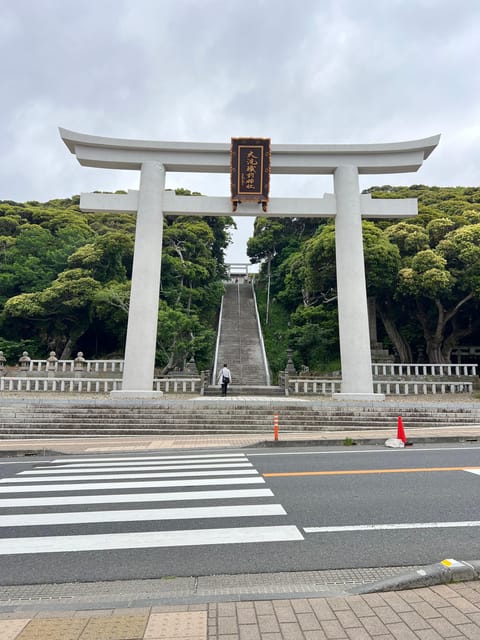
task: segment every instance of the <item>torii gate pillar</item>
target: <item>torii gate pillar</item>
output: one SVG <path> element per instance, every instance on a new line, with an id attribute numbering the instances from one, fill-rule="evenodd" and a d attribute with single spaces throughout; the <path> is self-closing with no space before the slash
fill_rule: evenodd
<path id="1" fill-rule="evenodd" d="M 336 251 L 336 265 L 340 350 L 342 374 L 342 391 L 340 395 L 349 394 L 362 394 L 373 386 L 368 315 L 364 260 L 362 226 L 358 172 L 357 167 L 350 165 L 341 165 L 334 171 L 334 185 L 336 201 L 335 231 Z M 377 393 L 376 399 L 381 399 Z"/>
<path id="2" fill-rule="evenodd" d="M 114 393 L 119 396 L 146 398 L 158 397 L 161 392 L 153 392 L 153 381 L 160 280 L 163 215 L 192 215 L 221 216 L 232 215 L 230 198 L 189 197 L 179 196 L 164 190 L 165 171 L 221 173 L 230 172 L 230 144 L 161 142 L 97 137 L 60 129 L 61 138 L 83 166 L 141 171 L 140 191 L 129 191 L 127 195 L 99 194 L 82 194 L 80 205 L 82 210 L 136 212 L 137 219 L 131 295 L 122 390 Z M 359 174 L 395 173 L 416 171 L 438 144 L 440 136 L 405 142 L 379 144 L 341 145 L 271 145 L 271 172 L 282 174 L 333 174 L 335 197 L 313 198 L 270 198 L 267 216 L 298 217 L 335 217 L 337 285 L 342 378 L 341 392 L 333 397 L 349 399 L 382 400 L 384 396 L 373 392 L 368 314 L 361 221 L 363 217 L 399 217 L 417 215 L 416 199 L 376 200 L 359 193 Z M 253 216 L 262 215 L 258 205 L 246 203 L 239 205 L 235 215 Z"/>

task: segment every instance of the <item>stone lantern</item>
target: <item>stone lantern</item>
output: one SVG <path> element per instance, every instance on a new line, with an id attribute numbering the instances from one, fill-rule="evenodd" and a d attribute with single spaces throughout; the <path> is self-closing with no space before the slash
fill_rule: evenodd
<path id="1" fill-rule="evenodd" d="M 20 368 L 21 372 L 26 374 L 28 372 L 30 365 L 31 359 L 27 351 L 24 351 L 19 359 Z"/>

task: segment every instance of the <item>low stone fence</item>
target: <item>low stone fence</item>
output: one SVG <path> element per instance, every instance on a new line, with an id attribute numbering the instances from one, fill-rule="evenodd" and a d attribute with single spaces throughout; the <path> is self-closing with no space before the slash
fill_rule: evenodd
<path id="1" fill-rule="evenodd" d="M 472 377 L 477 375 L 477 364 L 405 364 L 383 363 L 372 363 L 372 372 L 373 376 L 394 377 L 404 376 L 408 377 L 417 376 L 422 376 L 461 377 Z"/>
<path id="2" fill-rule="evenodd" d="M 52 377 L 13 377 L 5 376 L 0 378 L 0 392 L 43 392 L 66 393 L 109 393 L 114 390 L 122 390 L 122 380 L 118 378 L 72 378 L 62 377 L 58 378 Z M 158 378 L 153 380 L 153 390 L 171 393 L 200 394 L 201 382 L 200 377 L 190 378 Z"/>

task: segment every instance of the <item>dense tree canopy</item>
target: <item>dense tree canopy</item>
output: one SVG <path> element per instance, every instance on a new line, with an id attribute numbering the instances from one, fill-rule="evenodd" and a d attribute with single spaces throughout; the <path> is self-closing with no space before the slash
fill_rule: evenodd
<path id="1" fill-rule="evenodd" d="M 70 199 L 20 203 L 0 200 L 0 345 L 11 362 L 26 348 L 32 357 L 44 358 L 53 349 L 58 357 L 67 358 L 80 349 L 89 357 L 122 356 L 126 331 L 135 228 L 135 216 L 131 214 L 108 214 L 84 213 L 79 210 L 79 196 Z M 229 229 L 234 224 L 231 218 L 172 217 L 164 220 L 164 239 L 157 350 L 157 365 L 165 372 L 182 365 L 194 355 L 200 367 L 209 367 L 213 353 L 215 323 L 223 290 L 222 279 L 225 275 L 224 251 L 229 241 Z M 190 196 L 188 190 L 178 190 L 179 195 Z"/>
<path id="2" fill-rule="evenodd" d="M 408 219 L 363 221 L 363 231 L 367 293 L 376 300 L 380 337 L 401 362 L 412 362 L 419 358 L 434 363 L 450 362 L 452 349 L 466 341 L 480 345 L 480 188 L 445 188 L 416 185 L 409 187 L 392 187 L 387 185 L 366 190 L 374 197 L 387 198 L 416 197 L 419 204 L 419 215 Z M 295 349 L 296 362 L 319 370 L 338 358 L 338 337 L 335 330 L 336 314 L 335 226 L 333 221 L 301 221 L 257 218 L 254 238 L 248 243 L 248 251 L 252 261 L 263 261 L 260 280 L 266 282 L 267 267 L 271 268 L 271 293 L 274 304 L 279 305 L 288 312 L 288 327 L 277 332 L 288 335 L 285 343 Z M 299 224 L 304 225 L 304 234 L 295 233 Z"/>

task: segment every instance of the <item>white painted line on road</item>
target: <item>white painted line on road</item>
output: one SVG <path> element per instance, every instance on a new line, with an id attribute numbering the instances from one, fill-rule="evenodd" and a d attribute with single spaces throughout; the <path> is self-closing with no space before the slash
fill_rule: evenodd
<path id="1" fill-rule="evenodd" d="M 173 468 L 177 468 L 188 463 L 188 466 L 196 466 L 218 463 L 240 463 L 247 462 L 246 456 L 242 455 L 241 457 L 223 458 L 216 458 L 200 460 L 159 461 L 159 462 L 143 460 L 139 462 L 132 462 L 94 463 L 88 463 L 82 464 L 78 463 L 55 465 L 51 465 L 36 466 L 37 469 L 94 469 L 98 467 L 103 468 L 132 467 L 137 467 L 143 465 L 154 465 L 159 468 L 170 468 L 165 465 L 171 465 Z"/>
<path id="2" fill-rule="evenodd" d="M 67 469 L 54 467 L 49 467 L 19 472 L 18 476 L 47 475 L 56 475 L 78 473 L 85 474 L 90 473 L 113 472 L 117 473 L 124 472 L 136 473 L 138 471 L 162 471 L 173 470 L 177 471 L 190 470 L 227 469 L 252 467 L 253 465 L 248 462 L 241 462 L 237 463 L 224 463 L 199 465 L 157 466 L 159 465 L 152 466 L 124 467 L 114 468 L 114 469 L 107 467 L 79 469 L 75 468 L 71 468 Z"/>
<path id="3" fill-rule="evenodd" d="M 465 467 L 464 471 L 478 475 L 480 475 L 480 469 L 466 468 Z"/>
<path id="4" fill-rule="evenodd" d="M 416 523 L 382 524 L 361 525 L 343 526 L 309 527 L 303 527 L 304 533 L 333 533 L 359 531 L 397 530 L 412 529 L 447 528 L 480 527 L 480 521 L 460 521 L 458 522 L 438 522 Z"/>
<path id="5" fill-rule="evenodd" d="M 480 449 L 480 445 L 476 446 L 468 446 L 425 448 L 419 445 L 420 448 L 414 449 L 410 448 L 393 450 L 389 449 L 367 448 L 358 449 L 356 448 L 354 452 L 350 450 L 332 450 L 331 446 L 327 444 L 323 445 L 329 450 L 318 450 L 318 447 L 323 446 L 320 440 L 311 451 L 282 451 L 280 452 L 274 451 L 266 453 L 248 452 L 248 457 L 263 457 L 290 456 L 325 455 L 329 456 L 342 455 L 378 454 L 405 455 L 412 456 L 409 454 L 422 454 L 426 452 L 464 451 L 472 450 L 477 451 Z M 358 444 L 366 448 L 359 439 Z M 296 441 L 295 446 L 299 446 L 300 441 Z"/>
<path id="6" fill-rule="evenodd" d="M 151 548 L 230 544 L 255 543 L 282 541 L 298 541 L 304 539 L 301 533 L 296 526 L 266 526 L 262 527 L 250 527 L 186 530 L 179 530 L 164 532 L 148 531 L 144 532 L 96 534 L 90 535 L 58 536 L 12 538 L 1 539 L 0 555 L 53 553 L 64 552 L 111 550 L 116 549 Z"/>
<path id="7" fill-rule="evenodd" d="M 124 490 L 122 489 L 142 488 L 146 489 L 153 488 L 161 488 L 187 486 L 238 485 L 243 484 L 254 484 L 265 483 L 265 480 L 260 476 L 253 477 L 238 477 L 205 479 L 203 478 L 198 478 L 186 480 L 156 481 L 125 482 L 121 481 L 116 482 L 96 483 L 82 483 L 66 485 L 53 485 L 5 486 L 0 486 L 0 494 L 11 493 L 57 492 L 60 493 L 72 491 L 89 491 L 109 489 L 113 489 Z"/>
<path id="8" fill-rule="evenodd" d="M 21 514 L 0 516 L 0 527 L 52 525 L 90 523 L 126 522 L 149 521 L 177 520 L 211 518 L 228 518 L 266 516 L 286 515 L 284 508 L 279 504 L 264 504 L 262 505 L 234 505 L 226 506 L 159 509 L 144 509 L 78 512 L 27 514 Z"/>
<path id="9" fill-rule="evenodd" d="M 105 462 L 124 461 L 159 460 L 166 460 L 166 461 L 199 459 L 218 458 L 236 458 L 245 454 L 234 453 L 222 454 L 215 453 L 211 454 L 179 455 L 157 456 L 155 455 L 147 456 L 133 456 L 133 455 L 118 457 L 108 456 L 110 457 L 90 457 L 68 458 L 68 463 L 72 463 L 77 462 L 81 463 L 86 462 Z M 67 459 L 63 458 L 64 459 L 55 459 L 50 462 L 54 463 L 65 463 Z"/>
<path id="10" fill-rule="evenodd" d="M 156 478 L 185 477 L 220 476 L 251 475 L 259 474 L 255 469 L 235 469 L 233 470 L 224 470 L 194 471 L 190 472 L 182 471 L 178 472 L 156 473 L 93 474 L 87 477 L 83 475 L 55 476 L 50 475 L 38 477 L 21 477 L 5 478 L 0 480 L 0 484 L 14 484 L 44 482 L 68 482 L 80 480 L 111 480 L 116 479 L 121 481 L 125 479 Z"/>
<path id="11" fill-rule="evenodd" d="M 27 507 L 73 505 L 100 504 L 131 503 L 176 501 L 213 500 L 236 499 L 243 498 L 274 497 L 273 492 L 269 489 L 239 489 L 235 490 L 199 491 L 164 492 L 160 493 L 140 493 L 72 496 L 45 496 L 29 498 L 0 499 L 0 508 L 13 507 Z"/>

